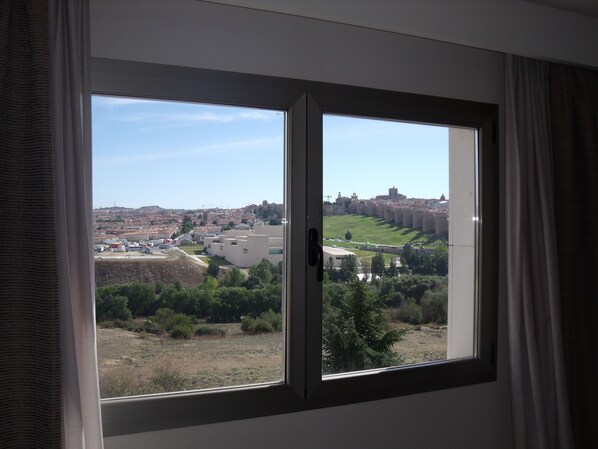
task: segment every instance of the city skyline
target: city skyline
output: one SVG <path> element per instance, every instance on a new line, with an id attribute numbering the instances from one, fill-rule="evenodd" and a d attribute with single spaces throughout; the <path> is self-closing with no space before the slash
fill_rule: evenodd
<path id="1" fill-rule="evenodd" d="M 118 207 L 137 208 L 154 204 L 167 209 L 239 208 L 251 204 L 283 202 L 284 127 L 284 113 L 280 111 L 94 95 L 92 104 L 93 120 L 93 168 L 94 208 Z M 378 120 L 324 115 L 323 196 L 334 201 L 339 192 L 345 197 L 357 193 L 359 198 L 368 199 L 386 193 L 393 186 L 408 197 L 438 198 L 443 194 L 448 198 L 448 129 L 444 127 L 411 124 Z"/>

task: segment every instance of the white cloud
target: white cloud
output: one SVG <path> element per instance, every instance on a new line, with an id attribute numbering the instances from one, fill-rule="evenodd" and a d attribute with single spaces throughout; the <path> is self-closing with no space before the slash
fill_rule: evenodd
<path id="1" fill-rule="evenodd" d="M 132 105 L 154 103 L 158 103 L 157 101 L 144 99 L 130 98 L 120 97 L 104 96 L 100 96 L 94 95 L 93 100 L 94 106 L 101 106 L 114 107 Z"/>
<path id="2" fill-rule="evenodd" d="M 114 166 L 125 165 L 144 162 L 152 162 L 165 160 L 169 160 L 173 161 L 179 159 L 183 160 L 187 157 L 200 156 L 208 156 L 214 154 L 219 154 L 235 151 L 245 151 L 249 150 L 256 151 L 271 149 L 273 145 L 277 145 L 282 143 L 280 137 L 265 138 L 236 141 L 206 145 L 194 148 L 182 150 L 167 150 L 156 152 L 137 154 L 130 154 L 108 157 L 100 157 L 94 160 L 94 168 L 100 168 Z"/>

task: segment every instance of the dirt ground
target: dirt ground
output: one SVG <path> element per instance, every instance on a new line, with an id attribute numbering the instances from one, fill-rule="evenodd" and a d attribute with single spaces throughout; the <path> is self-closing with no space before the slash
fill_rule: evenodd
<path id="1" fill-rule="evenodd" d="M 102 397 L 112 397 L 180 390 L 202 389 L 279 381 L 283 376 L 283 333 L 248 335 L 242 332 L 239 324 L 216 324 L 211 326 L 226 330 L 225 337 L 198 337 L 188 340 L 178 340 L 113 328 L 97 328 L 98 359 Z M 394 346 L 402 356 L 404 365 L 446 359 L 446 327 L 435 327 L 400 325 L 406 329 L 405 338 Z"/>

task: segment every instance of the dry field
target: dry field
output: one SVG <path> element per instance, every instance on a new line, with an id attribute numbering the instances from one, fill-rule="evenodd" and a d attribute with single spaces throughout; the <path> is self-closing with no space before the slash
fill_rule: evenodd
<path id="1" fill-rule="evenodd" d="M 248 335 L 242 332 L 239 324 L 215 324 L 211 326 L 226 330 L 226 337 L 198 337 L 188 340 L 176 340 L 169 338 L 131 332 L 126 330 L 97 328 L 98 359 L 102 397 L 113 397 L 149 393 L 222 387 L 282 380 L 283 368 L 283 339 L 281 333 L 254 335 Z M 446 327 L 435 328 L 424 326 L 417 327 L 405 325 L 407 331 L 404 339 L 395 345 L 395 349 L 403 356 L 405 365 L 446 359 Z"/>

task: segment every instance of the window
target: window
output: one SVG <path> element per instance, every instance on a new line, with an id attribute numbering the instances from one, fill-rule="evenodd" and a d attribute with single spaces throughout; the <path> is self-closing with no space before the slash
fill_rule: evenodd
<path id="1" fill-rule="evenodd" d="M 496 106 L 484 104 L 369 89 L 229 73 L 102 60 L 94 60 L 93 84 L 96 94 L 156 99 L 280 111 L 285 113 L 283 214 L 262 216 L 262 231 L 231 230 L 243 250 L 233 265 L 241 270 L 258 264 L 242 262 L 249 256 L 278 258 L 281 277 L 284 362 L 282 381 L 251 381 L 244 386 L 107 400 L 103 402 L 104 433 L 111 435 L 222 421 L 358 402 L 494 380 L 496 373 L 496 280 L 497 276 L 496 193 Z M 389 352 L 379 357 L 384 363 L 335 365 L 331 360 L 330 336 L 356 334 L 356 315 L 331 306 L 351 302 L 369 307 L 379 336 L 397 326 L 391 313 L 408 313 L 412 306 L 414 322 L 425 305 L 430 313 L 447 311 L 437 321 L 447 347 L 442 356 L 405 362 L 391 356 L 397 342 L 390 338 Z M 409 130 L 414 141 L 412 152 L 422 151 L 422 141 L 440 135 L 437 155 L 415 160 L 407 169 L 423 178 L 441 167 L 428 183 L 440 182 L 438 191 L 420 193 L 408 179 L 390 179 L 381 175 L 386 167 L 404 163 L 407 134 L 396 140 L 392 137 L 398 128 Z M 360 156 L 338 160 L 351 151 L 334 149 L 338 126 L 351 131 L 350 140 L 374 144 L 372 136 L 385 137 L 373 147 L 361 148 Z M 377 169 L 384 186 L 372 193 L 334 186 L 355 177 L 374 178 Z M 396 285 L 417 274 L 434 277 L 422 296 L 409 296 Z M 229 224 L 225 210 L 222 217 L 205 217 L 207 223 Z M 341 230 L 332 231 L 331 217 L 342 217 Z M 261 208 L 275 214 L 278 208 L 268 199 Z M 350 273 L 346 281 L 332 285 L 331 278 Z M 255 183 L 272 172 L 267 169 L 255 174 Z M 206 247 L 224 237 L 205 236 Z M 384 141 L 398 148 L 395 152 L 383 149 Z M 392 238 L 388 234 L 403 234 L 409 240 Z M 349 217 L 358 221 L 346 230 Z M 284 233 L 267 232 L 280 226 Z M 331 316 L 336 328 L 326 325 Z M 355 338 L 348 343 L 364 346 Z M 351 321 L 353 328 L 339 326 Z"/>

